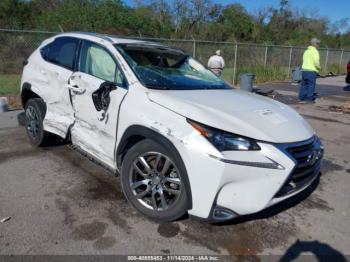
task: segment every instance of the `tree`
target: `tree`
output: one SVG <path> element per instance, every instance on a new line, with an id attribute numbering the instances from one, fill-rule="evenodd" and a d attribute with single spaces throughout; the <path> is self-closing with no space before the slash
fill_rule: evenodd
<path id="1" fill-rule="evenodd" d="M 25 1 L 17 0 L 1 0 L 0 3 L 0 26 L 4 28 L 16 28 L 20 29 L 25 28 L 26 24 L 31 20 L 31 15 L 29 3 Z"/>
<path id="2" fill-rule="evenodd" d="M 280 44 L 284 43 L 287 39 L 290 39 L 291 35 L 291 34 L 296 28 L 297 27 L 295 22 L 293 19 L 293 13 L 290 8 L 288 0 L 281 0 L 279 9 L 272 9 L 271 12 L 272 14 L 269 22 L 267 26 L 267 31 L 270 39 L 272 39 L 274 43 Z"/>
<path id="3" fill-rule="evenodd" d="M 252 34 L 254 26 L 253 19 L 251 15 L 249 15 L 243 6 L 239 4 L 233 4 L 227 6 L 223 9 L 221 14 L 217 21 L 219 23 L 224 25 L 224 29 L 223 40 L 240 40 L 247 41 L 252 39 Z"/>
<path id="4" fill-rule="evenodd" d="M 320 37 L 324 46 L 343 48 L 350 47 L 349 32 L 349 19 L 343 19 L 331 24 L 327 18 L 319 16 L 317 10 L 300 10 L 290 7 L 288 0 L 281 0 L 278 8 L 265 7 L 260 9 L 255 13 L 250 13 L 240 4 L 220 5 L 211 0 L 136 0 L 135 6 L 126 6 L 123 0 L 0 0 L 0 28 L 27 29 L 37 29 L 55 31 L 59 31 L 61 27 L 66 31 L 91 31 L 123 35 L 184 38 L 189 39 L 193 38 L 220 41 L 230 41 L 296 45 L 306 45 L 312 37 Z"/>

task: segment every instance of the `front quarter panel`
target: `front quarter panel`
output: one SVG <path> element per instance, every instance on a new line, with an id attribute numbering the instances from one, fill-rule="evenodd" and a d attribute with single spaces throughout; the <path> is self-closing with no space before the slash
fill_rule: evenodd
<path id="1" fill-rule="evenodd" d="M 129 94 L 125 98 L 121 108 L 120 115 L 117 141 L 120 142 L 123 135 L 129 126 L 140 125 L 149 128 L 167 138 L 175 147 L 179 153 L 185 165 L 188 175 L 192 196 L 192 209 L 189 213 L 202 217 L 206 217 L 209 213 L 220 183 L 221 178 L 218 174 L 222 173 L 212 163 L 218 161 L 208 156 L 210 154 L 217 155 L 217 151 L 195 130 L 189 125 L 184 117 L 172 111 L 150 101 L 147 97 L 147 90 L 139 85 L 135 84 L 129 88 Z M 222 169 L 225 167 L 219 163 Z"/>
<path id="2" fill-rule="evenodd" d="M 177 149 L 186 167 L 192 195 L 192 208 L 188 214 L 207 219 L 214 203 L 219 203 L 223 206 L 231 209 L 239 214 L 244 214 L 256 212 L 265 208 L 286 180 L 295 163 L 272 144 L 260 143 L 261 151 L 239 152 L 220 152 L 214 147 L 189 124 L 184 117 L 158 104 L 151 102 L 147 96 L 148 90 L 139 85 L 132 85 L 122 105 L 120 115 L 120 123 L 118 131 L 118 144 L 127 128 L 134 125 L 139 125 L 149 128 L 167 138 Z M 214 157 L 238 161 L 269 162 L 269 157 L 286 168 L 282 170 L 276 170 L 265 168 L 250 167 L 224 163 Z"/>

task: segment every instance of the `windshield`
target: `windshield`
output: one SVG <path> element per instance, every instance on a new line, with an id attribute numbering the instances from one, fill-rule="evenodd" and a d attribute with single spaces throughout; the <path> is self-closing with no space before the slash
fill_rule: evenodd
<path id="1" fill-rule="evenodd" d="M 231 87 L 219 78 L 197 61 L 183 52 L 179 50 L 163 46 L 148 44 L 116 44 L 115 46 L 120 52 L 129 64 L 140 81 L 147 87 L 153 89 L 185 90 L 202 89 L 228 89 Z"/>

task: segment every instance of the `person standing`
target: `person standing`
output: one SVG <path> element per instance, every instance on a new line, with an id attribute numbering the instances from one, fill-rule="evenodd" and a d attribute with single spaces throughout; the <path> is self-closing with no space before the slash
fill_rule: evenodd
<path id="1" fill-rule="evenodd" d="M 222 56 L 222 52 L 221 50 L 217 50 L 214 55 L 211 56 L 208 61 L 208 66 L 211 71 L 220 78 L 222 71 L 225 66 L 225 62 Z"/>
<path id="2" fill-rule="evenodd" d="M 316 79 L 317 75 L 320 70 L 320 58 L 318 49 L 321 41 L 314 37 L 310 42 L 311 44 L 306 50 L 303 55 L 302 74 L 302 79 L 300 88 L 299 93 L 299 100 L 306 102 L 314 102 L 316 98 L 315 88 L 316 86 Z"/>

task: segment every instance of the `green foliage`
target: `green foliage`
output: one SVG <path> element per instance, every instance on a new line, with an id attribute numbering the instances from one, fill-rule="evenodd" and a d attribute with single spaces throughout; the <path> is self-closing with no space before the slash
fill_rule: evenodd
<path id="1" fill-rule="evenodd" d="M 224 6 L 216 3 L 211 0 L 141 0 L 135 1 L 136 5 L 132 7 L 128 6 L 121 0 L 0 0 L 0 28 L 29 29 L 37 29 L 55 31 L 62 29 L 66 31 L 92 31 L 124 35 L 181 38 L 192 38 L 219 41 L 227 41 L 250 42 L 274 44 L 301 45 L 307 45 L 312 36 L 321 38 L 323 47 L 338 48 L 350 48 L 350 32 L 339 33 L 339 23 L 331 24 L 326 18 L 318 17 L 313 13 L 308 14 L 305 10 L 300 11 L 289 7 L 289 0 L 281 0 L 279 8 L 262 8 L 253 14 L 247 12 L 243 6 L 237 3 Z"/>
<path id="2" fill-rule="evenodd" d="M 277 81 L 282 81 L 288 79 L 288 68 L 278 67 L 266 67 L 266 68 L 262 66 L 253 66 L 249 67 L 246 67 L 238 68 L 236 74 L 235 80 L 234 84 L 239 84 L 240 80 L 240 76 L 245 73 L 252 73 L 256 76 L 254 82 L 257 83 L 261 83 Z M 225 68 L 222 73 L 222 79 L 223 79 L 229 83 L 232 84 L 233 74 L 233 68 Z"/>
<path id="3" fill-rule="evenodd" d="M 20 28 L 18 29 L 25 27 L 30 19 L 32 10 L 31 11 L 30 6 L 27 2 L 19 0 L 1 0 L 0 3 L 0 27 L 5 27 Z"/>
<path id="4" fill-rule="evenodd" d="M 0 95 L 17 94 L 19 93 L 20 85 L 20 75 L 0 75 Z"/>
<path id="5" fill-rule="evenodd" d="M 346 72 L 346 67 L 342 65 L 336 64 L 331 64 L 327 66 L 328 72 L 332 72 L 334 74 L 345 74 Z"/>
<path id="6" fill-rule="evenodd" d="M 240 75 L 246 73 L 253 73 L 255 76 L 255 83 L 260 83 L 276 81 L 281 81 L 287 79 L 288 75 L 287 72 L 288 74 L 287 68 L 279 67 L 268 67 L 264 68 L 263 66 L 253 66 L 255 67 L 243 68 L 238 68 L 235 83 L 239 83 L 240 81 Z"/>
<path id="7" fill-rule="evenodd" d="M 251 40 L 252 33 L 253 29 L 253 20 L 251 16 L 247 12 L 243 6 L 239 4 L 233 4 L 225 7 L 222 12 L 221 16 L 218 19 L 218 24 L 222 24 L 224 26 L 223 30 L 225 33 L 222 40 L 234 40 L 238 39 L 243 40 Z"/>

